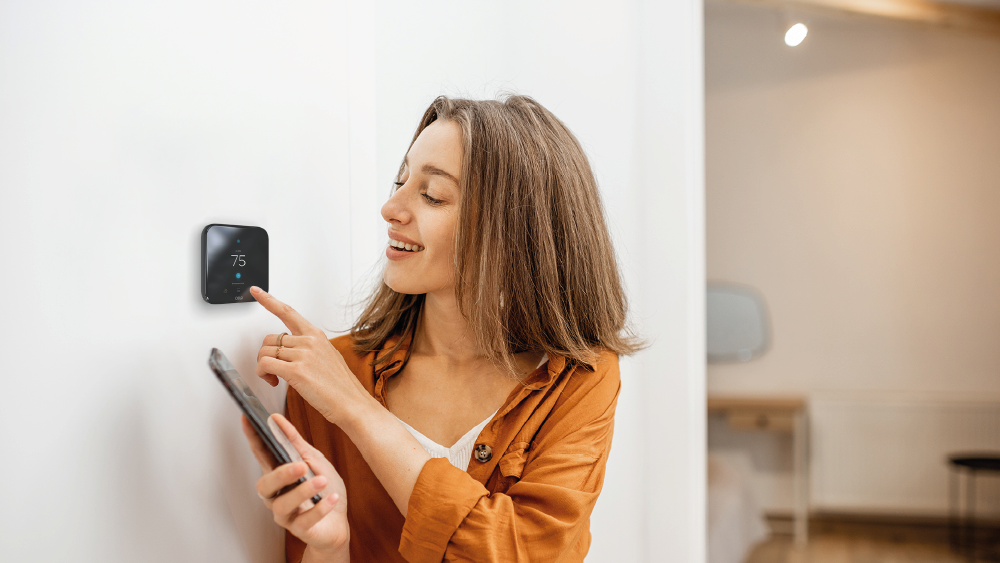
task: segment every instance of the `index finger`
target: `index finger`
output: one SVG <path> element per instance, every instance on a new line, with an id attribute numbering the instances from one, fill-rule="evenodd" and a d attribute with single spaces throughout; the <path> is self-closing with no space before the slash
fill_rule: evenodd
<path id="1" fill-rule="evenodd" d="M 303 335 L 316 328 L 290 306 L 278 300 L 263 290 L 256 286 L 252 286 L 250 290 L 254 298 L 268 311 L 278 317 L 293 335 Z"/>

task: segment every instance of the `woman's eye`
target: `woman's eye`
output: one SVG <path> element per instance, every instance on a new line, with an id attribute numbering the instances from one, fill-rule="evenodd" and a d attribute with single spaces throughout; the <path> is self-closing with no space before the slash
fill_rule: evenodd
<path id="1" fill-rule="evenodd" d="M 423 196 L 429 203 L 435 205 L 443 203 L 443 200 L 437 199 L 433 197 L 426 193 L 423 194 Z"/>

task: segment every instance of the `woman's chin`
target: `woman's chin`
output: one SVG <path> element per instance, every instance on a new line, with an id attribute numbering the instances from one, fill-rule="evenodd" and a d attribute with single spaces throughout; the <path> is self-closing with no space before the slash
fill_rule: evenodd
<path id="1" fill-rule="evenodd" d="M 427 292 L 416 290 L 400 290 L 390 286 L 391 289 L 397 293 L 407 295 L 419 295 Z"/>
<path id="2" fill-rule="evenodd" d="M 398 293 L 413 295 L 422 294 L 427 292 L 426 287 L 422 284 L 416 284 L 409 278 L 418 276 L 405 276 L 402 272 L 398 272 L 399 275 L 393 275 L 387 271 L 383 277 L 383 281 L 389 288 Z"/>
<path id="3" fill-rule="evenodd" d="M 386 271 L 382 281 L 391 289 L 397 293 L 409 295 L 438 294 L 453 295 L 454 287 L 451 283 L 427 283 L 433 281 L 420 274 L 408 275 L 402 272 L 390 272 Z"/>

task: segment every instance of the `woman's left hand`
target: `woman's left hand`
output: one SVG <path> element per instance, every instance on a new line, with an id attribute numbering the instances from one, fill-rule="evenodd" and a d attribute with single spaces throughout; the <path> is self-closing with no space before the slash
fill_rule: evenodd
<path id="1" fill-rule="evenodd" d="M 296 536 L 325 561 L 349 561 L 349 547 L 350 529 L 347 514 L 347 492 L 343 479 L 322 453 L 303 439 L 294 426 L 281 415 L 275 414 L 271 416 L 303 460 L 274 468 L 273 457 L 246 417 L 242 417 L 242 427 L 263 473 L 256 486 L 258 494 L 267 508 L 272 511 L 275 522 Z M 279 495 L 280 491 L 306 475 L 307 467 L 313 470 L 315 477 Z M 322 494 L 322 500 L 314 505 L 310 500 L 315 494 Z"/>
<path id="2" fill-rule="evenodd" d="M 366 405 L 372 398 L 349 369 L 341 354 L 331 345 L 324 332 L 310 323 L 291 307 L 281 302 L 255 286 L 250 289 L 253 297 L 266 309 L 280 319 L 290 332 L 282 337 L 279 351 L 278 342 L 279 335 L 267 335 L 258 353 L 256 374 L 273 386 L 278 385 L 278 378 L 284 379 L 314 408 L 332 423 L 339 424 L 348 413 L 348 409 Z"/>

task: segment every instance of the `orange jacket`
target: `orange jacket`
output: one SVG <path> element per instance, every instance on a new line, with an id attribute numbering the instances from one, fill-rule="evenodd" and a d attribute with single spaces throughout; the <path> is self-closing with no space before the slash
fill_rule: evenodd
<path id="1" fill-rule="evenodd" d="M 328 458 L 346 482 L 352 563 L 404 561 L 415 563 L 446 561 L 509 562 L 515 561 L 582 562 L 590 544 L 589 518 L 602 486 L 612 437 L 614 413 L 620 386 L 618 359 L 614 353 L 602 352 L 593 370 L 581 366 L 570 370 L 564 357 L 554 356 L 513 391 L 492 421 L 484 428 L 475 443 L 490 446 L 493 456 L 481 463 L 474 452 L 467 472 L 455 468 L 446 458 L 432 459 L 423 466 L 409 501 L 408 516 L 405 520 L 346 433 L 325 419 L 289 387 L 287 401 L 289 419 L 309 442 Z M 376 372 L 372 366 L 374 354 L 360 356 L 352 350 L 350 336 L 342 336 L 331 340 L 365 388 L 385 407 L 387 380 L 399 370 L 406 352 L 402 349 Z M 297 563 L 301 560 L 305 545 L 288 532 L 286 536 L 286 560 Z"/>

